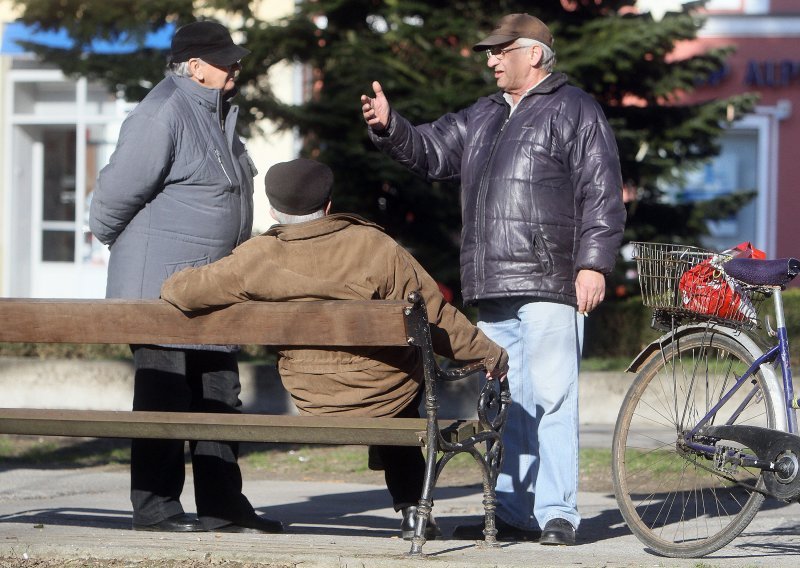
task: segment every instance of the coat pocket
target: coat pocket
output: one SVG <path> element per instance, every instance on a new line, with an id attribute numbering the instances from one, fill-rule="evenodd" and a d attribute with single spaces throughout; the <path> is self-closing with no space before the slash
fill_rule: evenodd
<path id="1" fill-rule="evenodd" d="M 223 176 L 220 180 L 224 179 L 226 181 L 223 182 L 226 186 L 227 191 L 233 191 L 236 187 L 233 177 L 233 173 L 228 171 L 230 168 L 225 166 L 225 160 L 221 151 L 212 144 L 209 148 L 210 157 L 211 161 L 216 163 L 216 166 Z"/>
<path id="2" fill-rule="evenodd" d="M 533 252 L 534 260 L 537 261 L 541 268 L 540 273 L 547 275 L 551 275 L 553 271 L 553 260 L 552 255 L 541 232 L 538 230 L 534 232 L 532 241 L 533 245 Z"/>
<path id="3" fill-rule="evenodd" d="M 209 255 L 205 255 L 196 259 L 167 263 L 164 264 L 164 278 L 167 278 L 173 274 L 186 268 L 190 268 L 202 266 L 209 264 Z"/>

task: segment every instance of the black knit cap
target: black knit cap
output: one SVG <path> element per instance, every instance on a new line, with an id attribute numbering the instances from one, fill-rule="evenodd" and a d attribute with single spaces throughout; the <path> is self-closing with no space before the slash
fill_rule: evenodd
<path id="1" fill-rule="evenodd" d="M 250 51 L 234 43 L 227 28 L 219 23 L 211 21 L 196 21 L 180 27 L 175 33 L 172 39 L 171 46 L 170 63 L 176 63 L 185 62 L 192 58 L 199 58 L 214 65 L 229 66 L 237 62 L 247 55 Z"/>
<path id="2" fill-rule="evenodd" d="M 323 209 L 331 198 L 333 179 L 333 173 L 327 165 L 310 159 L 301 158 L 276 164 L 269 168 L 265 177 L 265 190 L 271 206 L 278 211 L 290 215 L 306 215 Z"/>

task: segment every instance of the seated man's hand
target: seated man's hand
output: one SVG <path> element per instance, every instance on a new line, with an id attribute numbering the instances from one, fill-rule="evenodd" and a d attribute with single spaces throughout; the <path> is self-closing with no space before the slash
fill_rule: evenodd
<path id="1" fill-rule="evenodd" d="M 486 376 L 487 380 L 498 379 L 501 381 L 505 380 L 508 372 L 508 353 L 502 348 L 499 359 L 493 368 L 489 368 L 489 364 L 485 366 L 487 367 Z"/>
<path id="2" fill-rule="evenodd" d="M 496 371 L 487 372 L 486 375 L 487 380 L 499 379 L 501 382 L 505 380 L 507 375 L 507 371 L 500 373 L 499 373 L 495 370 Z"/>

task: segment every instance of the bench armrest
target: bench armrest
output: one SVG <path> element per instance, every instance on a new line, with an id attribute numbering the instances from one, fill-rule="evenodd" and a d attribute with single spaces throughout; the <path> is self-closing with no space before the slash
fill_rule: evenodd
<path id="1" fill-rule="evenodd" d="M 461 380 L 477 372 L 481 371 L 485 372 L 486 368 L 483 362 L 475 362 L 459 367 L 446 370 L 438 369 L 437 367 L 437 376 L 438 380 L 451 381 Z"/>

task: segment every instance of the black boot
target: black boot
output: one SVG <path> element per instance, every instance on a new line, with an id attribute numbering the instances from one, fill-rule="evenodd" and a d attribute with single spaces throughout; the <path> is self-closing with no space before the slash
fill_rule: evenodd
<path id="1" fill-rule="evenodd" d="M 401 510 L 403 517 L 401 525 L 401 535 L 404 540 L 412 540 L 414 536 L 417 521 L 416 517 L 418 508 L 417 506 L 409 506 Z M 427 540 L 433 540 L 443 535 L 431 512 L 428 517 L 424 535 Z"/>

